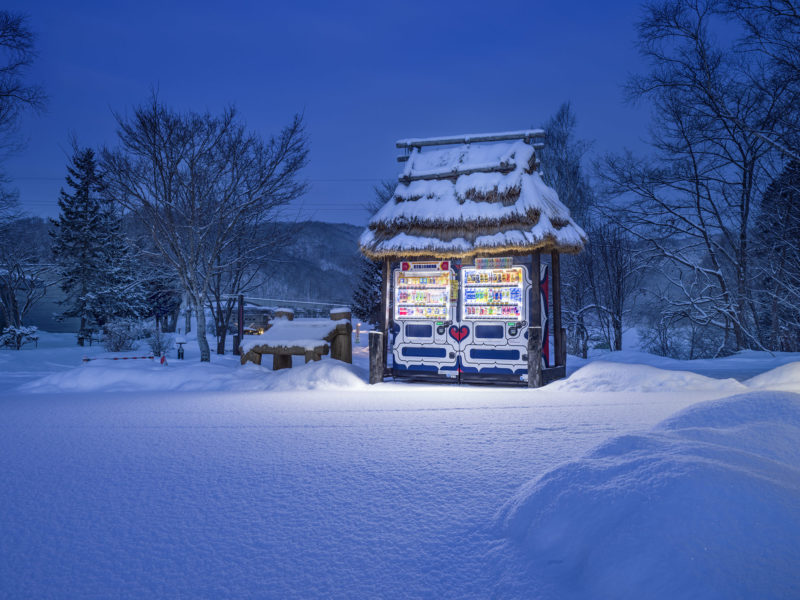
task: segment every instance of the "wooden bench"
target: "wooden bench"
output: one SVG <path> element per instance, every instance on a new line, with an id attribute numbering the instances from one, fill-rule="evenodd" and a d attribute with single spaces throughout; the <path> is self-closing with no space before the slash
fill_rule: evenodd
<path id="1" fill-rule="evenodd" d="M 305 347 L 295 346 L 277 346 L 261 345 L 253 347 L 246 353 L 242 355 L 241 362 L 244 365 L 248 360 L 258 365 L 262 364 L 262 355 L 273 355 L 273 370 L 277 370 L 285 368 L 291 368 L 292 364 L 292 356 L 304 356 L 306 363 L 312 361 L 320 361 L 322 355 L 327 355 L 329 351 L 329 344 L 323 344 L 310 350 Z"/>
<path id="2" fill-rule="evenodd" d="M 337 309 L 337 312 L 331 311 L 331 321 L 311 320 L 292 321 L 292 316 L 287 315 L 282 319 L 277 319 L 271 323 L 264 335 L 264 343 L 258 343 L 259 340 L 251 339 L 248 344 L 240 344 L 241 360 L 242 365 L 249 361 L 259 365 L 262 364 L 262 355 L 273 355 L 273 370 L 292 367 L 292 356 L 304 356 L 306 363 L 319 360 L 330 352 L 332 358 L 352 364 L 352 327 L 349 309 Z M 308 334 L 309 326 L 320 339 L 313 341 L 305 339 L 300 343 L 293 343 L 293 336 L 302 337 Z M 252 338 L 258 338 L 263 336 L 245 336 Z"/>

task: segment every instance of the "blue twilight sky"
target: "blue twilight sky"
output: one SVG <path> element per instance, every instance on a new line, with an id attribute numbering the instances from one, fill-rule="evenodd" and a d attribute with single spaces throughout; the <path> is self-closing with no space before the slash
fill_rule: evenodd
<path id="1" fill-rule="evenodd" d="M 621 87 L 628 74 L 641 68 L 634 46 L 634 25 L 641 12 L 639 1 L 505 2 L 272 2 L 119 2 L 99 1 L 55 2 L 7 0 L 4 8 L 28 13 L 40 53 L 30 77 L 43 85 L 50 96 L 46 113 L 26 117 L 21 127 L 28 143 L 24 151 L 6 161 L 6 170 L 19 190 L 22 206 L 35 215 L 54 215 L 67 160 L 69 134 L 75 132 L 81 145 L 115 144 L 115 124 L 111 110 L 124 112 L 147 98 L 151 87 L 157 87 L 161 97 L 175 108 L 218 111 L 234 103 L 250 127 L 266 136 L 282 128 L 295 112 L 304 112 L 311 145 L 310 164 L 305 173 L 312 188 L 295 210 L 298 217 L 365 224 L 367 216 L 362 207 L 372 196 L 372 186 L 399 173 L 394 140 L 401 138 L 498 131 L 539 126 L 566 100 L 571 101 L 579 120 L 578 135 L 593 141 L 596 152 L 639 146 L 647 125 L 647 110 L 624 105 Z"/>

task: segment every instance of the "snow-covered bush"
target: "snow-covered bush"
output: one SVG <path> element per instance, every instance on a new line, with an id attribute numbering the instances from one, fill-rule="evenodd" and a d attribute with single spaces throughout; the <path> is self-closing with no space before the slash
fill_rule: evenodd
<path id="1" fill-rule="evenodd" d="M 174 340 L 172 335 L 162 332 L 160 328 L 156 327 L 150 334 L 147 339 L 147 342 L 152 351 L 155 356 L 160 356 L 170 350 L 174 344 Z"/>
<path id="2" fill-rule="evenodd" d="M 104 325 L 103 345 L 106 350 L 112 352 L 130 351 L 134 349 L 137 340 L 143 336 L 143 329 L 140 321 L 133 319 L 122 318 L 113 320 Z"/>
<path id="3" fill-rule="evenodd" d="M 10 326 L 4 329 L 0 335 L 0 346 L 8 347 L 17 350 L 21 349 L 22 346 L 28 343 L 34 343 L 38 342 L 37 326 L 22 326 L 18 327 Z"/>

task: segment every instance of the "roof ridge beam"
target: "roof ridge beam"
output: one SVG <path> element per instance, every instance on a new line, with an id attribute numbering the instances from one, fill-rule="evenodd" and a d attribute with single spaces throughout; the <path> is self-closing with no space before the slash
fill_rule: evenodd
<path id="1" fill-rule="evenodd" d="M 522 140 L 529 142 L 535 139 L 544 139 L 546 136 L 544 129 L 530 129 L 508 132 L 481 134 L 471 134 L 449 137 L 417 138 L 401 139 L 396 142 L 396 148 L 420 148 L 424 146 L 431 146 L 461 144 L 468 144 L 472 143 L 515 140 Z"/>

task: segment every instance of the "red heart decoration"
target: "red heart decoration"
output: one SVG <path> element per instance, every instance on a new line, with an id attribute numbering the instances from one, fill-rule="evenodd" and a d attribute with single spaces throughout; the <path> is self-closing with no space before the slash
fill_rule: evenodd
<path id="1" fill-rule="evenodd" d="M 461 342 L 469 333 L 469 329 L 465 324 L 459 328 L 455 326 L 450 326 L 449 332 L 450 336 L 454 338 L 456 341 Z"/>

